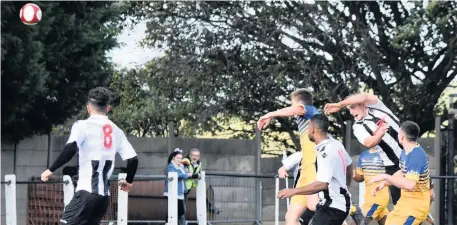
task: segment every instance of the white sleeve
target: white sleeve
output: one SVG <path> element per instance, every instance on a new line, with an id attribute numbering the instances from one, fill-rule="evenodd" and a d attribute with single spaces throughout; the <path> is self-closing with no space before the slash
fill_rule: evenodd
<path id="1" fill-rule="evenodd" d="M 124 133 L 125 132 L 123 132 L 119 130 L 120 145 L 117 152 L 119 153 L 123 161 L 134 157 L 138 155 L 137 154 L 128 140 Z"/>
<path id="2" fill-rule="evenodd" d="M 78 147 L 80 147 L 83 142 L 85 137 L 84 126 L 84 122 L 80 121 L 76 121 L 72 126 L 69 138 L 67 142 L 67 144 L 74 142 L 76 142 Z"/>
<path id="3" fill-rule="evenodd" d="M 353 127 L 353 131 L 354 135 L 363 146 L 364 143 L 366 138 L 370 137 L 372 135 L 362 126 L 364 125 L 358 124 L 354 124 Z"/>
<path id="4" fill-rule="evenodd" d="M 325 150 L 324 150 L 317 153 L 317 181 L 323 182 L 330 183 L 332 176 L 333 178 L 334 169 L 332 166 L 332 154 L 330 154 Z"/>
<path id="5" fill-rule="evenodd" d="M 299 165 L 300 161 L 302 157 L 302 152 L 295 152 L 295 153 L 286 158 L 287 159 L 282 160 L 283 165 L 287 171 L 291 170 L 293 168 L 298 165 Z"/>
<path id="6" fill-rule="evenodd" d="M 385 112 L 386 113 L 393 115 L 392 111 L 388 108 L 387 107 L 382 101 L 378 99 L 376 103 L 371 105 L 367 105 L 368 108 L 372 108 L 380 110 Z"/>
<path id="7" fill-rule="evenodd" d="M 352 159 L 346 150 L 344 150 L 345 158 L 347 167 L 348 166 L 352 164 Z"/>

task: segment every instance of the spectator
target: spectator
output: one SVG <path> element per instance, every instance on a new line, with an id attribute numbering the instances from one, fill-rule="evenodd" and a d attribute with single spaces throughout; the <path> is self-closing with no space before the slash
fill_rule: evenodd
<path id="1" fill-rule="evenodd" d="M 200 161 L 200 152 L 198 149 L 194 148 L 192 150 L 191 148 L 189 155 L 185 158 L 184 158 L 182 162 L 185 168 L 187 173 L 192 174 L 191 179 L 186 179 L 185 181 L 185 185 L 186 189 L 184 193 L 184 201 L 187 206 L 188 199 L 188 195 L 191 191 L 192 189 L 197 187 L 198 183 L 199 182 L 195 179 L 200 177 L 201 167 L 202 165 Z"/>
<path id="2" fill-rule="evenodd" d="M 184 179 L 188 178 L 193 175 L 185 172 L 185 168 L 183 167 L 182 162 L 183 157 L 182 150 L 177 148 L 174 152 L 170 154 L 168 158 L 167 177 L 168 178 L 168 173 L 173 172 L 177 172 L 178 176 L 178 225 L 186 225 L 185 212 L 186 214 L 186 207 L 184 203 L 184 196 L 185 188 Z M 164 196 L 168 196 L 168 180 L 166 178 L 165 187 L 165 191 Z"/>
<path id="3" fill-rule="evenodd" d="M 183 160 L 183 164 L 186 169 L 186 172 L 192 174 L 191 179 L 186 179 L 185 182 L 186 190 L 184 194 L 184 199 L 185 205 L 187 205 L 188 199 L 188 195 L 191 191 L 192 189 L 197 187 L 198 183 L 199 182 L 195 179 L 200 177 L 201 167 L 202 169 L 202 164 L 200 160 L 200 150 L 196 148 L 194 148 L 190 150 L 189 155 L 185 158 Z M 218 214 L 220 213 L 220 210 L 214 207 L 212 203 L 207 199 L 206 198 L 206 202 L 208 210 L 213 213 Z"/>

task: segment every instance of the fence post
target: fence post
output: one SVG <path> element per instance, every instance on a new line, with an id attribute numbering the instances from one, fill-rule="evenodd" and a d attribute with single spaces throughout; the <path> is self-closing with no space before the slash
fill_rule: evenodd
<path id="1" fill-rule="evenodd" d="M 279 189 L 279 178 L 277 175 L 275 178 L 275 225 L 279 225 L 279 201 L 278 197 Z M 286 179 L 287 181 L 287 176 Z"/>
<path id="2" fill-rule="evenodd" d="M 256 222 L 259 223 L 262 221 L 262 203 L 261 201 L 262 197 L 262 193 L 261 182 L 260 178 L 255 178 L 256 180 L 256 205 L 257 203 L 256 210 Z M 261 131 L 256 127 L 255 129 L 256 135 L 255 139 L 256 143 L 256 175 L 260 175 L 261 171 L 261 163 L 260 165 L 261 157 Z"/>
<path id="3" fill-rule="evenodd" d="M 450 113 L 448 123 L 449 123 L 448 140 L 448 174 L 446 175 L 453 176 L 454 174 L 454 164 L 453 166 L 454 158 L 454 143 L 455 139 L 454 134 L 455 136 L 454 125 L 454 115 Z M 454 192 L 454 182 L 456 182 L 452 179 L 447 179 L 447 192 L 446 190 L 447 196 L 447 224 L 449 225 L 453 225 L 454 223 L 454 216 L 453 208 L 454 204 L 453 200 Z"/>
<path id="4" fill-rule="evenodd" d="M 168 181 L 168 214 L 167 225 L 177 225 L 178 223 L 178 174 L 175 172 L 170 172 L 167 177 Z"/>
<path id="5" fill-rule="evenodd" d="M 198 225 L 206 225 L 207 223 L 207 209 L 206 198 L 207 200 L 206 193 L 206 184 L 205 171 L 201 171 L 200 175 L 200 179 L 198 182 L 196 193 L 196 199 L 197 219 Z"/>
<path id="6" fill-rule="evenodd" d="M 442 175 L 441 170 L 441 163 L 442 158 L 441 154 L 442 150 L 441 135 L 441 118 L 436 116 L 435 121 L 435 138 L 434 143 L 435 171 L 435 175 Z M 440 221 L 442 212 L 441 214 L 442 209 L 441 204 L 441 186 L 442 182 L 441 179 L 437 179 L 433 181 L 434 183 L 435 200 L 432 204 L 434 214 L 435 223 L 437 224 L 441 224 Z M 444 213 L 443 216 L 444 218 Z"/>
<path id="7" fill-rule="evenodd" d="M 364 200 L 365 186 L 364 182 L 360 182 L 359 185 L 359 204 L 357 205 L 362 206 L 364 204 Z"/>
<path id="8" fill-rule="evenodd" d="M 128 219 L 128 192 L 122 191 L 120 186 L 118 186 L 118 210 L 117 215 L 118 213 L 117 221 L 117 225 L 127 225 Z M 118 180 L 124 180 L 126 177 L 126 173 L 119 173 L 118 178 Z"/>
<path id="9" fill-rule="evenodd" d="M 175 131 L 174 124 L 173 122 L 169 122 L 168 125 L 168 134 L 169 132 L 168 139 L 168 154 L 171 154 L 173 152 L 174 148 Z"/>
<path id="10" fill-rule="evenodd" d="M 73 197 L 74 193 L 74 186 L 72 182 L 71 177 L 68 175 L 64 175 L 63 178 L 64 183 L 63 183 L 64 201 L 64 208 L 68 205 Z"/>
<path id="11" fill-rule="evenodd" d="M 352 129 L 352 122 L 351 120 L 347 120 L 346 122 L 345 120 L 345 133 L 344 142 L 345 148 L 349 155 L 351 156 L 351 147 Z"/>
<path id="12" fill-rule="evenodd" d="M 6 216 L 6 225 L 17 225 L 17 218 L 16 197 L 16 175 L 12 174 L 8 175 L 5 175 L 5 181 L 10 183 L 5 185 L 6 186 L 5 191 L 5 196 Z"/>

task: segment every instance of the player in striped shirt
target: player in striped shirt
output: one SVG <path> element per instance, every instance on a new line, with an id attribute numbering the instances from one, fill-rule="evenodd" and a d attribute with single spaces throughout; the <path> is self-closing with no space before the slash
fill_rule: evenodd
<path id="1" fill-rule="evenodd" d="M 70 136 L 66 145 L 61 153 L 53 164 L 45 171 L 41 175 L 41 179 L 45 181 L 60 167 L 71 160 L 76 153 L 78 153 L 78 180 L 75 194 L 69 204 L 65 207 L 64 212 L 60 221 L 62 225 L 96 225 L 100 223 L 109 206 L 110 184 L 109 180 L 114 168 L 115 153 L 119 153 L 122 159 L 127 161 L 127 175 L 125 180 L 118 182 L 122 190 L 126 191 L 130 191 L 137 168 L 138 163 L 137 154 L 127 139 L 123 131 L 114 124 L 106 115 L 110 109 L 109 103 L 111 94 L 109 90 L 105 88 L 99 87 L 89 91 L 87 109 L 90 116 L 88 119 L 75 122 L 71 129 Z"/>

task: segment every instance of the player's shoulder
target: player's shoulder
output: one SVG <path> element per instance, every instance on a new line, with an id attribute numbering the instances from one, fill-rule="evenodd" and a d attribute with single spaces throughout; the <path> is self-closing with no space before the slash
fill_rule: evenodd
<path id="1" fill-rule="evenodd" d="M 331 137 L 330 140 L 329 145 L 331 146 L 329 147 L 336 148 L 340 148 L 344 149 L 344 145 L 338 140 Z"/>
<path id="2" fill-rule="evenodd" d="M 72 126 L 72 129 L 83 129 L 83 127 L 84 127 L 87 120 L 78 120 L 74 122 Z"/>
<path id="3" fill-rule="evenodd" d="M 360 154 L 360 158 L 364 158 L 370 156 L 371 155 L 370 150 L 371 149 L 368 149 L 364 151 Z"/>
<path id="4" fill-rule="evenodd" d="M 326 140 L 322 147 L 318 149 L 317 153 L 320 157 L 324 158 L 333 157 L 338 154 L 337 151 L 338 150 L 342 148 L 344 148 L 344 146 L 338 141 L 335 139 L 331 138 L 327 140 Z"/>
<path id="5" fill-rule="evenodd" d="M 411 160 L 418 161 L 423 161 L 427 159 L 427 155 L 423 147 L 419 145 L 417 147 L 413 148 L 413 150 L 408 154 L 408 158 Z"/>
<path id="6" fill-rule="evenodd" d="M 355 121 L 353 125 L 352 124 L 353 131 L 358 131 L 358 129 L 364 128 L 363 123 L 364 125 L 364 120 L 357 120 L 359 121 Z"/>

